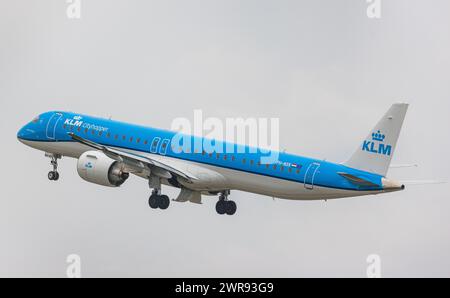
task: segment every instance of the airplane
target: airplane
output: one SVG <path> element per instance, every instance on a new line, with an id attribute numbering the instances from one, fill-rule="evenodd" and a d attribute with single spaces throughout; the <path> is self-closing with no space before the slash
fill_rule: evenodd
<path id="1" fill-rule="evenodd" d="M 221 215 L 232 215 L 236 213 L 237 207 L 236 203 L 229 199 L 230 193 L 235 190 L 253 193 L 281 199 L 294 200 L 324 200 L 387 193 L 406 189 L 404 184 L 386 177 L 408 107 L 407 103 L 397 103 L 392 106 L 360 144 L 347 162 L 337 163 L 279 152 L 277 162 L 267 163 L 260 162 L 267 150 L 253 150 L 248 146 L 222 142 L 234 149 L 232 153 L 185 148 L 184 143 L 174 141 L 179 133 L 171 131 L 147 127 L 69 112 L 52 111 L 41 114 L 20 129 L 17 135 L 18 140 L 28 146 L 45 152 L 45 156 L 51 159 L 52 170 L 48 174 L 48 179 L 54 181 L 59 179 L 58 160 L 64 157 L 77 158 L 77 172 L 81 178 L 89 182 L 108 187 L 120 187 L 133 174 L 147 180 L 151 191 L 148 203 L 151 208 L 164 210 L 169 207 L 171 200 L 161 192 L 161 186 L 166 185 L 179 188 L 181 193 L 172 201 L 202 204 L 202 195 L 219 196 L 215 206 L 216 212 Z M 184 135 L 185 140 L 200 143 L 217 141 L 196 136 Z"/>

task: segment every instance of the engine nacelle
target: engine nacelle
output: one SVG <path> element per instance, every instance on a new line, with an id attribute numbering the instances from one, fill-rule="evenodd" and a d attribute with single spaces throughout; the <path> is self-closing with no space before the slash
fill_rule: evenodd
<path id="1" fill-rule="evenodd" d="M 103 153 L 99 151 L 88 151 L 83 153 L 78 160 L 77 169 L 79 176 L 83 179 L 89 182 L 110 187 L 117 187 L 123 184 L 129 178 L 129 173 L 123 171 L 123 164 L 108 157 Z"/>

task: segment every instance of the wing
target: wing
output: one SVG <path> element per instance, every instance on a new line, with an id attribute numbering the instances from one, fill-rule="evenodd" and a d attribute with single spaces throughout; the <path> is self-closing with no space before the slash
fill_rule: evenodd
<path id="1" fill-rule="evenodd" d="M 190 184 L 199 179 L 193 175 L 162 162 L 158 161 L 146 156 L 130 153 L 97 143 L 83 138 L 72 133 L 68 133 L 73 140 L 90 147 L 103 152 L 107 156 L 112 159 L 121 162 L 134 173 L 140 173 L 146 170 L 150 170 L 151 173 L 157 176 L 168 179 L 175 177 L 183 179 Z"/>

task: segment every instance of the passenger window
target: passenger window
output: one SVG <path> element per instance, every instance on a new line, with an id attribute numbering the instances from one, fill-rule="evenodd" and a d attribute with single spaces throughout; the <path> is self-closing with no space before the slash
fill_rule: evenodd
<path id="1" fill-rule="evenodd" d="M 115 134 L 115 138 L 117 141 L 119 136 L 117 134 L 116 136 Z"/>
<path id="2" fill-rule="evenodd" d="M 110 133 L 107 133 L 107 138 L 110 138 Z"/>
<path id="3" fill-rule="evenodd" d="M 133 140 L 133 137 L 130 137 L 130 142 L 134 141 Z"/>
<path id="4" fill-rule="evenodd" d="M 254 163 L 254 160 L 250 160 L 250 163 L 253 167 Z"/>
<path id="5" fill-rule="evenodd" d="M 138 143 L 140 143 L 141 139 L 139 138 L 135 141 Z"/>
<path id="6" fill-rule="evenodd" d="M 246 163 L 246 159 L 244 159 L 246 158 L 242 159 L 242 163 L 245 164 Z"/>
<path id="7" fill-rule="evenodd" d="M 227 155 L 224 155 L 223 159 L 226 160 L 227 160 Z"/>
<path id="8" fill-rule="evenodd" d="M 148 140 L 145 140 L 144 144 L 147 145 L 148 144 Z"/>
<path id="9" fill-rule="evenodd" d="M 124 141 L 126 140 L 126 136 L 124 134 L 122 137 L 123 142 Z"/>

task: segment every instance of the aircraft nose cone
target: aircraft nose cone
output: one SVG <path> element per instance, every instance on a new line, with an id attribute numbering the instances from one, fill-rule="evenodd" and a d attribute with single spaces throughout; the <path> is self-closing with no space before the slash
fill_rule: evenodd
<path id="1" fill-rule="evenodd" d="M 24 128 L 22 128 L 18 131 L 17 136 L 17 138 L 20 139 L 24 137 L 25 133 Z"/>
<path id="2" fill-rule="evenodd" d="M 19 141 L 23 140 L 27 138 L 27 136 L 29 136 L 33 133 L 26 127 L 28 126 L 25 126 L 23 127 L 19 130 L 17 134 L 17 139 L 18 137 Z"/>

